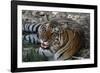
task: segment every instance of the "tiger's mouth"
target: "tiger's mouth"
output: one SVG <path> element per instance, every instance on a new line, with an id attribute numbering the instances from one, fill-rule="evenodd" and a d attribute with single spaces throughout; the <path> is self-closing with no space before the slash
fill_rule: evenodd
<path id="1" fill-rule="evenodd" d="M 43 43 L 41 43 L 41 47 L 44 48 L 49 48 L 49 45 L 47 45 Z"/>
<path id="2" fill-rule="evenodd" d="M 41 39 L 41 47 L 45 49 L 46 47 L 46 49 L 49 48 L 49 44 L 46 40 L 46 42 L 43 42 Z"/>

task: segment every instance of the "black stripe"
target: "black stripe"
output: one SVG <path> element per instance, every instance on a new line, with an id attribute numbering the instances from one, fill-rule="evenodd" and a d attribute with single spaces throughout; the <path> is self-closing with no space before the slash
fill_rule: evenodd
<path id="1" fill-rule="evenodd" d="M 30 31 L 30 29 L 29 29 L 31 25 L 31 23 L 28 27 L 28 31 Z"/>
<path id="2" fill-rule="evenodd" d="M 29 43 L 31 43 L 31 39 L 29 35 Z"/>
<path id="3" fill-rule="evenodd" d="M 33 36 L 33 44 L 35 44 L 35 40 Z"/>
<path id="4" fill-rule="evenodd" d="M 23 36 L 25 34 L 37 34 L 37 32 L 31 31 L 27 31 L 23 30 L 22 32 Z"/>
<path id="5" fill-rule="evenodd" d="M 59 57 L 56 58 L 58 59 L 67 51 L 62 52 L 59 56 Z"/>
<path id="6" fill-rule="evenodd" d="M 45 54 L 44 52 L 41 53 L 45 56 L 44 57 L 48 58 Z"/>
<path id="7" fill-rule="evenodd" d="M 66 31 L 68 40 L 69 42 L 69 38 L 68 31 Z"/>
<path id="8" fill-rule="evenodd" d="M 33 32 L 37 33 L 34 31 L 34 28 L 36 24 L 32 25 L 32 32 Z"/>
<path id="9" fill-rule="evenodd" d="M 41 24 L 39 24 L 36 28 L 36 32 L 38 32 L 38 30 Z"/>
<path id="10" fill-rule="evenodd" d="M 37 32 L 37 37 L 39 40 L 39 34 Z"/>

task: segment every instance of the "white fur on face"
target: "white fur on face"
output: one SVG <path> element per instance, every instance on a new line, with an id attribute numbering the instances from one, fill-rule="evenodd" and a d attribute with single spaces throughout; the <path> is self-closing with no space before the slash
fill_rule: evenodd
<path id="1" fill-rule="evenodd" d="M 45 42 L 42 40 L 40 40 L 41 44 L 41 47 L 47 48 L 49 45 L 48 41 L 45 41 Z"/>

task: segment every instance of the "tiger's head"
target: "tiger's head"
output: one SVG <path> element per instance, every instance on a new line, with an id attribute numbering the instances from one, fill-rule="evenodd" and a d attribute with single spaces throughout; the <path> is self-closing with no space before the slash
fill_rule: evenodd
<path id="1" fill-rule="evenodd" d="M 58 48 L 60 45 L 60 39 L 59 38 L 61 33 L 63 33 L 64 29 L 61 24 L 60 24 L 56 21 L 50 21 L 50 22 L 43 24 L 39 29 L 39 38 L 41 43 L 41 47 L 46 48 L 50 47 L 51 46 L 55 46 L 53 45 L 57 46 L 54 48 Z"/>

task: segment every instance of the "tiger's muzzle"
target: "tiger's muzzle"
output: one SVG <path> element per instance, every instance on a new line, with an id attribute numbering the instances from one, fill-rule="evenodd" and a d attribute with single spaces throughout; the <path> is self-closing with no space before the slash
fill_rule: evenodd
<path id="1" fill-rule="evenodd" d="M 45 49 L 49 49 L 49 44 L 46 40 L 45 42 L 41 40 L 40 39 L 41 44 L 41 48 Z"/>

